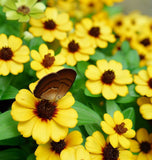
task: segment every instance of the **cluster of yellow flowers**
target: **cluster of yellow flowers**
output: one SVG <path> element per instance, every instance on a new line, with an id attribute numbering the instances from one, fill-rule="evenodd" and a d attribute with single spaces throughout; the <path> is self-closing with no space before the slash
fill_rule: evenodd
<path id="1" fill-rule="evenodd" d="M 6 0 L 6 3 L 2 4 L 6 13 L 6 17 L 11 20 L 18 20 L 21 22 L 29 22 L 28 32 L 34 37 L 41 37 L 44 43 L 39 46 L 38 50 L 34 49 L 30 50 L 28 46 L 23 44 L 22 39 L 13 35 L 8 36 L 4 33 L 0 34 L 0 75 L 5 76 L 9 74 L 16 75 L 24 71 L 24 63 L 29 62 L 31 69 L 35 71 L 38 79 L 42 78 L 46 75 L 60 70 L 67 66 L 72 68 L 79 62 L 89 61 L 91 56 L 95 54 L 97 49 L 103 49 L 107 48 L 109 43 L 117 45 L 113 50 L 113 54 L 120 49 L 123 41 L 127 40 L 132 48 L 136 50 L 140 57 L 140 65 L 148 67 L 136 73 L 132 73 L 119 62 L 113 59 L 100 59 L 88 65 L 84 73 L 86 80 L 85 85 L 90 94 L 95 95 L 102 95 L 105 100 L 115 100 L 118 96 L 125 97 L 129 92 L 127 85 L 135 83 L 135 90 L 141 97 L 136 101 L 140 108 L 140 112 L 145 120 L 152 120 L 152 40 L 151 36 L 152 30 L 152 19 L 134 12 L 129 15 L 119 15 L 109 18 L 105 11 L 100 12 L 104 5 L 112 6 L 114 2 L 120 2 L 123 0 L 77 0 L 79 1 L 69 0 L 47 1 L 47 7 L 43 4 L 35 0 L 20 1 L 22 0 L 14 1 Z M 152 160 L 152 133 L 149 134 L 145 128 L 140 128 L 135 132 L 132 121 L 124 116 L 120 111 L 116 111 L 111 115 L 107 113 L 103 114 L 103 119 L 100 123 L 101 131 L 96 131 L 91 135 L 86 138 L 86 142 L 82 146 L 83 140 L 83 135 L 77 130 L 72 130 L 78 124 L 78 114 L 76 110 L 71 107 L 75 104 L 75 99 L 70 91 L 66 95 L 54 103 L 34 97 L 33 92 L 37 82 L 29 84 L 30 91 L 27 89 L 21 89 L 15 98 L 15 102 L 12 105 L 11 114 L 14 120 L 18 122 L 18 131 L 25 137 L 32 137 L 38 145 L 35 154 L 37 160 L 107 160 L 111 159 L 116 160 Z M 70 18 L 75 16 L 80 20 L 73 23 Z M 60 49 L 57 54 L 52 45 Z M 87 17 L 88 14 L 93 14 L 93 16 Z M 72 131 L 69 133 L 70 128 Z M 106 140 L 104 134 L 107 138 Z"/>

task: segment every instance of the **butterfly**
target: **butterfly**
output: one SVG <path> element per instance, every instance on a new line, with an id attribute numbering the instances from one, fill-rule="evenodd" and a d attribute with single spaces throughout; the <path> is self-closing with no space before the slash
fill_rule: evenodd
<path id="1" fill-rule="evenodd" d="M 48 100 L 51 102 L 55 102 L 62 98 L 69 90 L 74 82 L 76 77 L 76 72 L 72 69 L 63 69 L 56 72 L 54 72 L 49 74 L 45 76 L 41 79 L 39 81 L 34 90 L 34 96 L 41 99 Z"/>

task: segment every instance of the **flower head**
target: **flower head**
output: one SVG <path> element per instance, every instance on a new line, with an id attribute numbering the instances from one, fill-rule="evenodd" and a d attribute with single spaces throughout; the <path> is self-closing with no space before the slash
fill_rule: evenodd
<path id="1" fill-rule="evenodd" d="M 7 75 L 10 73 L 17 75 L 19 73 L 23 72 L 23 67 L 24 69 L 23 63 L 24 63 L 28 62 L 30 58 L 29 55 L 30 52 L 28 47 L 24 45 L 22 45 L 22 40 L 19 38 L 13 35 L 12 35 L 7 38 L 8 37 L 4 34 L 0 34 L 0 75 L 6 76 Z"/>
<path id="2" fill-rule="evenodd" d="M 136 85 L 135 89 L 137 93 L 138 93 L 143 96 L 152 97 L 152 66 L 148 66 L 147 69 L 148 70 L 143 70 L 139 71 L 137 75 L 134 75 L 134 81 Z"/>
<path id="3" fill-rule="evenodd" d="M 137 159 L 140 160 L 150 160 L 152 157 L 152 132 L 150 135 L 148 132 L 145 128 L 140 128 L 139 130 L 138 128 L 136 135 L 136 139 L 132 140 L 130 140 L 131 144 L 130 150 L 134 153 L 140 153 L 137 155 Z"/>
<path id="4" fill-rule="evenodd" d="M 71 66 L 77 65 L 75 64 L 79 61 L 88 61 L 90 57 L 89 56 L 89 55 L 93 55 L 95 53 L 95 49 L 92 44 L 93 43 L 90 43 L 88 39 L 81 38 L 81 39 L 79 38 L 74 35 L 70 35 L 66 40 L 60 41 L 62 46 L 61 52 L 59 53 L 65 57 L 66 61 L 67 64 Z"/>
<path id="5" fill-rule="evenodd" d="M 72 160 L 70 159 L 76 160 L 80 160 L 78 156 L 76 155 L 78 154 L 77 152 L 83 153 L 83 149 L 80 146 L 83 140 L 82 137 L 81 133 L 78 131 L 72 131 L 74 132 L 70 132 L 65 138 L 60 140 L 61 141 L 56 142 L 52 140 L 51 140 L 45 144 L 40 144 L 36 150 L 35 152 L 36 158 L 38 160 L 42 160 L 42 157 L 45 160 L 49 159 L 56 160 L 54 159 L 63 160 Z"/>
<path id="6" fill-rule="evenodd" d="M 88 79 L 86 82 L 86 86 L 91 93 L 94 94 L 98 94 L 102 93 L 103 96 L 107 99 L 114 99 L 118 96 L 116 95 L 125 96 L 128 94 L 128 89 L 126 85 L 132 83 L 132 76 L 128 70 L 123 70 L 122 68 L 122 64 L 113 60 L 110 60 L 108 63 L 107 61 L 103 59 L 104 60 L 99 60 L 96 62 L 97 66 L 93 65 L 89 65 L 86 71 L 85 70 L 85 75 Z"/>
<path id="7" fill-rule="evenodd" d="M 39 48 L 39 52 L 35 51 L 37 50 L 32 50 L 31 52 L 31 56 L 33 59 L 33 61 L 31 63 L 31 67 L 32 69 L 37 71 L 36 74 L 38 78 L 41 78 L 47 74 L 50 73 L 60 71 L 58 70 L 63 69 L 63 66 L 62 66 L 65 62 L 65 57 L 63 55 L 59 54 L 55 56 L 54 53 L 55 52 L 51 49 L 48 49 L 47 45 L 45 44 L 41 44 Z"/>
<path id="8" fill-rule="evenodd" d="M 37 18 L 43 15 L 43 11 L 45 10 L 45 5 L 43 3 L 39 2 L 36 1 L 38 0 L 6 0 L 4 6 L 4 11 L 6 12 L 6 16 L 8 20 L 19 20 L 19 22 L 26 22 L 30 20 L 30 16 L 31 17 Z"/>
<path id="9" fill-rule="evenodd" d="M 86 148 L 89 152 L 92 159 L 109 160 L 125 160 L 123 159 L 131 160 L 132 154 L 130 151 L 123 149 L 119 147 L 116 148 L 112 147 L 112 145 L 108 142 L 106 142 L 103 135 L 98 131 L 97 131 L 93 133 L 92 136 L 87 137 L 85 145 Z"/>
<path id="10" fill-rule="evenodd" d="M 78 115 L 76 111 L 72 108 L 71 107 L 75 102 L 75 101 L 71 93 L 69 92 L 63 97 L 56 102 L 49 102 L 51 101 L 36 98 L 30 91 L 26 89 L 23 89 L 19 91 L 19 92 L 16 96 L 16 100 L 13 104 L 12 107 L 11 114 L 14 120 L 19 121 L 18 128 L 19 132 L 25 137 L 30 137 L 31 135 L 35 141 L 39 144 L 48 142 L 50 138 L 54 141 L 59 141 L 64 138 L 67 134 L 68 132 L 68 128 L 74 128 L 77 123 L 77 119 Z"/>
<path id="11" fill-rule="evenodd" d="M 58 12 L 56 8 L 47 8 L 44 14 L 45 16 L 43 18 L 39 19 L 33 19 L 33 17 L 30 21 L 31 26 L 32 25 L 29 29 L 29 30 L 33 35 L 37 37 L 42 36 L 42 39 L 46 41 L 50 42 L 54 41 L 54 39 L 62 40 L 66 38 L 66 32 L 70 31 L 72 28 L 72 23 L 69 19 L 69 15 L 66 13 L 62 13 L 58 14 Z"/>
<path id="12" fill-rule="evenodd" d="M 113 119 L 109 114 L 105 113 L 104 116 L 104 121 L 101 121 L 101 125 L 102 129 L 105 133 L 109 135 L 109 141 L 112 146 L 113 147 L 115 148 L 119 146 L 119 145 L 123 147 L 124 148 L 128 148 L 130 147 L 130 143 L 129 139 L 134 137 L 135 136 L 135 132 L 132 128 L 132 121 L 129 119 L 124 119 L 124 118 L 123 114 L 119 111 L 115 111 L 113 117 Z"/>
<path id="13" fill-rule="evenodd" d="M 108 42 L 112 42 L 111 43 L 115 42 L 115 37 L 112 33 L 112 29 L 104 22 L 98 21 L 94 21 L 88 18 L 83 18 L 81 22 L 76 24 L 76 35 L 80 37 L 89 37 L 90 41 L 94 44 L 95 47 L 106 48 L 108 46 Z"/>

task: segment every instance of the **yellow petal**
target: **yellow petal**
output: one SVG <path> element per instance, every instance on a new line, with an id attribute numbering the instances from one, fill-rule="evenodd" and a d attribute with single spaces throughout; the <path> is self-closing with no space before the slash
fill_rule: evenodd
<path id="1" fill-rule="evenodd" d="M 75 103 L 75 99 L 74 98 L 70 92 L 69 91 L 66 95 L 57 101 L 57 108 L 64 109 L 69 108 Z"/>
<path id="2" fill-rule="evenodd" d="M 90 30 L 93 24 L 92 23 L 91 19 L 87 18 L 86 18 L 81 21 L 81 22 L 83 26 L 86 30 Z"/>
<path id="3" fill-rule="evenodd" d="M 151 103 L 150 98 L 148 97 L 141 97 L 137 99 L 137 104 L 140 106 L 144 104 L 148 104 Z"/>
<path id="4" fill-rule="evenodd" d="M 142 152 L 140 152 L 138 156 L 138 159 L 141 160 L 147 160 L 147 154 L 146 154 Z"/>
<path id="5" fill-rule="evenodd" d="M 115 124 L 121 124 L 124 119 L 124 118 L 123 114 L 119 111 L 115 111 L 113 117 Z"/>
<path id="6" fill-rule="evenodd" d="M 7 62 L 3 61 L 0 61 L 0 75 L 1 75 L 5 76 L 9 74 L 10 70 L 9 69 L 9 65 L 8 67 Z"/>
<path id="7" fill-rule="evenodd" d="M 60 141 L 60 140 L 65 138 L 68 132 L 68 128 L 66 127 L 64 127 L 60 125 L 53 120 L 52 120 L 48 123 L 50 123 L 50 137 L 52 140 L 57 142 Z"/>
<path id="8" fill-rule="evenodd" d="M 56 19 L 56 23 L 59 25 L 63 25 L 68 22 L 69 18 L 69 15 L 66 13 L 61 13 L 61 15 L 60 13 Z"/>
<path id="9" fill-rule="evenodd" d="M 118 136 L 119 143 L 123 148 L 128 149 L 130 146 L 130 141 L 125 137 L 121 135 L 122 136 Z"/>
<path id="10" fill-rule="evenodd" d="M 135 140 L 130 140 L 130 150 L 135 153 L 141 152 L 140 151 L 140 144 Z"/>
<path id="11" fill-rule="evenodd" d="M 80 146 L 76 149 L 76 160 L 90 160 L 90 155 L 88 151 L 86 150 L 85 149 L 82 145 Z"/>
<path id="12" fill-rule="evenodd" d="M 110 126 L 104 121 L 101 121 L 101 127 L 103 131 L 107 134 L 111 134 L 110 135 L 115 133 L 114 129 Z"/>
<path id="13" fill-rule="evenodd" d="M 45 41 L 50 42 L 54 41 L 55 37 L 54 35 L 54 31 L 44 30 L 44 32 L 42 34 L 42 39 Z"/>
<path id="14" fill-rule="evenodd" d="M 40 19 L 38 19 L 30 18 L 30 21 L 29 21 L 32 26 L 41 27 L 43 27 L 43 24 Z"/>
<path id="15" fill-rule="evenodd" d="M 65 139 L 65 140 L 67 147 L 70 147 L 80 145 L 83 141 L 83 139 L 81 133 L 78 131 L 73 131 L 69 133 Z"/>
<path id="16" fill-rule="evenodd" d="M 138 74 L 139 76 L 139 77 L 145 81 L 148 81 L 149 79 L 149 78 L 148 74 L 146 70 L 141 70 L 141 72 L 140 70 Z"/>
<path id="17" fill-rule="evenodd" d="M 49 127 L 49 123 L 46 122 L 48 121 L 42 121 L 39 117 L 33 128 L 32 132 L 32 136 L 35 141 L 36 139 L 37 144 L 43 144 L 49 141 L 50 133 Z"/>
<path id="18" fill-rule="evenodd" d="M 8 48 L 8 40 L 6 35 L 4 34 L 0 34 L 0 49 L 2 49 L 2 47 L 6 47 L 7 46 Z"/>
<path id="19" fill-rule="evenodd" d="M 101 48 L 105 48 L 109 45 L 108 44 L 107 42 L 100 39 L 96 39 L 96 45 Z"/>
<path id="20" fill-rule="evenodd" d="M 88 79 L 93 80 L 100 80 L 101 79 L 101 75 L 100 71 L 97 67 L 93 65 L 89 65 L 86 71 L 85 70 L 85 75 Z"/>
<path id="21" fill-rule="evenodd" d="M 109 136 L 109 140 L 110 144 L 114 147 L 112 148 L 117 148 L 118 146 L 118 135 L 117 134 L 113 134 Z"/>
<path id="22" fill-rule="evenodd" d="M 9 35 L 8 41 L 8 45 L 11 49 L 12 51 L 16 51 L 17 50 L 21 47 L 22 43 L 22 40 L 19 38 L 13 35 L 11 35 L 10 37 Z"/>
<path id="23" fill-rule="evenodd" d="M 126 96 L 128 93 L 128 87 L 124 85 L 120 85 L 112 84 L 111 86 L 115 93 L 116 93 L 121 96 Z"/>
<path id="24" fill-rule="evenodd" d="M 134 130 L 132 129 L 129 130 L 125 133 L 122 135 L 125 136 L 127 138 L 131 138 L 135 137 L 135 133 L 136 134 Z"/>
<path id="25" fill-rule="evenodd" d="M 149 77 L 152 78 L 152 66 L 148 66 L 147 68 L 147 72 Z"/>
<path id="26" fill-rule="evenodd" d="M 39 48 L 39 52 L 42 58 L 43 56 L 44 58 L 44 55 L 48 54 L 48 48 L 46 44 L 41 44 Z"/>
<path id="27" fill-rule="evenodd" d="M 112 87 L 108 85 L 104 84 L 102 90 L 102 94 L 107 100 L 111 100 L 116 98 L 117 96 L 117 95 L 114 91 L 113 89 L 112 91 Z"/>
<path id="28" fill-rule="evenodd" d="M 96 63 L 98 68 L 99 68 L 100 72 L 103 73 L 107 70 L 109 69 L 109 65 L 107 61 L 108 60 L 103 59 L 102 60 L 98 60 Z"/>
<path id="29" fill-rule="evenodd" d="M 23 136 L 24 137 L 29 137 L 33 134 L 32 133 L 34 126 L 37 122 L 38 118 L 37 117 L 33 117 L 33 118 L 29 120 L 24 122 L 20 122 L 18 125 L 18 130 Z"/>
<path id="30" fill-rule="evenodd" d="M 129 119 L 125 119 L 122 121 L 126 124 L 125 125 L 124 127 L 128 129 L 131 129 L 133 125 L 132 121 Z"/>
<path id="31" fill-rule="evenodd" d="M 107 124 L 113 128 L 115 127 L 115 124 L 113 119 L 109 114 L 105 113 L 104 116 L 104 120 Z"/>
<path id="32" fill-rule="evenodd" d="M 44 29 L 43 28 L 35 27 L 31 27 L 29 28 L 29 32 L 31 32 L 34 36 L 38 37 L 42 35 L 43 35 Z"/>
<path id="33" fill-rule="evenodd" d="M 122 64 L 121 63 L 114 60 L 110 60 L 109 63 L 109 68 L 115 71 L 116 72 L 118 72 L 122 70 Z"/>
<path id="34" fill-rule="evenodd" d="M 30 91 L 26 89 L 21 89 L 17 95 L 16 96 L 16 101 L 22 106 L 28 108 L 35 109 L 36 104 L 38 101 Z"/>
<path id="35" fill-rule="evenodd" d="M 77 62 L 73 54 L 68 54 L 66 58 L 66 61 L 67 65 L 74 66 L 75 66 Z"/>
<path id="36" fill-rule="evenodd" d="M 22 106 L 15 101 L 12 105 L 12 107 L 11 114 L 14 120 L 19 121 L 26 121 L 34 117 L 35 115 L 33 111 L 33 109 L 30 109 L 22 107 Z"/>
<path id="37" fill-rule="evenodd" d="M 55 8 L 47 8 L 45 12 L 46 17 L 49 19 L 51 19 L 56 20 L 58 13 L 57 14 L 57 9 Z"/>
<path id="38" fill-rule="evenodd" d="M 60 124 L 61 125 L 65 127 L 67 127 L 72 128 L 76 126 L 77 122 L 78 115 L 76 111 L 77 110 L 75 110 L 72 108 L 64 110 L 59 109 L 61 110 L 58 109 L 58 111 L 56 115 L 55 116 L 54 118 L 53 116 L 53 120 Z"/>
<path id="39" fill-rule="evenodd" d="M 32 60 L 33 58 L 36 62 L 37 61 L 41 63 L 42 61 L 43 56 L 42 58 L 39 53 L 35 50 L 32 50 L 31 53 Z"/>
<path id="40" fill-rule="evenodd" d="M 147 143 L 149 139 L 147 138 L 149 137 L 148 132 L 145 128 L 141 128 L 137 131 L 136 135 L 138 142 L 141 143 L 147 141 Z"/>
<path id="41" fill-rule="evenodd" d="M 76 60 L 79 61 L 88 61 L 89 59 L 89 55 L 81 54 L 80 52 L 76 52 L 75 55 Z"/>
<path id="42" fill-rule="evenodd" d="M 55 30 L 54 33 L 56 39 L 62 40 L 66 38 L 66 33 L 58 30 Z"/>
<path id="43" fill-rule="evenodd" d="M 149 97 L 152 97 L 152 89 L 147 86 L 136 86 L 135 88 L 136 92 L 140 94 L 141 95 L 145 96 L 145 95 Z"/>
<path id="44" fill-rule="evenodd" d="M 44 68 L 42 64 L 36 61 L 32 61 L 31 64 L 30 64 L 32 69 L 38 71 L 43 69 Z"/>
<path id="45" fill-rule="evenodd" d="M 65 57 L 63 55 L 59 54 L 55 56 L 54 66 L 55 65 L 61 65 L 65 64 Z"/>
<path id="46" fill-rule="evenodd" d="M 121 150 L 123 151 L 119 151 L 119 156 L 120 160 L 131 160 L 133 155 L 132 154 L 130 151 L 126 150 Z"/>
<path id="47" fill-rule="evenodd" d="M 86 82 L 86 86 L 87 88 L 91 93 L 97 95 L 95 94 L 100 94 L 102 90 L 102 86 L 103 88 L 101 81 L 100 80 L 96 81 L 88 80 Z"/>
<path id="48" fill-rule="evenodd" d="M 60 156 L 61 160 L 76 160 L 75 157 L 76 159 L 75 155 L 75 151 L 74 148 L 67 148 L 63 150 L 62 150 L 60 154 Z M 52 160 L 54 160 L 53 158 Z"/>
<path id="49" fill-rule="evenodd" d="M 146 81 L 142 79 L 140 79 L 142 78 L 137 75 L 134 75 L 134 82 L 138 85 L 144 85 L 142 86 L 147 85 L 147 81 Z"/>
<path id="50" fill-rule="evenodd" d="M 152 118 L 152 104 L 143 104 L 142 107 L 141 105 L 139 110 L 142 115 L 144 119 L 151 120 Z"/>
<path id="51" fill-rule="evenodd" d="M 24 68 L 23 64 L 17 63 L 13 61 L 9 61 L 8 64 L 10 71 L 12 74 L 17 75 L 19 73 L 23 72 L 23 68 Z"/>

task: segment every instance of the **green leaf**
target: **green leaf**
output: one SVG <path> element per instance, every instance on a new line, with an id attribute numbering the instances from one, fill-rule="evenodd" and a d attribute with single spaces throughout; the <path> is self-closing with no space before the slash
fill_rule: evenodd
<path id="1" fill-rule="evenodd" d="M 95 95 L 91 94 L 89 90 L 86 88 L 85 87 L 84 93 L 86 96 L 93 97 L 101 97 L 101 94 Z"/>
<path id="2" fill-rule="evenodd" d="M 85 71 L 86 70 L 88 65 L 89 65 L 89 63 L 84 61 L 81 61 L 77 63 L 77 68 L 80 73 L 84 75 Z"/>
<path id="3" fill-rule="evenodd" d="M 118 111 L 122 111 L 121 110 L 118 104 L 113 100 L 107 100 L 106 103 L 106 112 L 113 117 L 113 113 L 118 110 Z"/>
<path id="4" fill-rule="evenodd" d="M 116 100 L 117 103 L 130 103 L 136 100 L 136 97 L 132 97 L 132 96 L 128 94 L 124 97 L 118 97 Z"/>
<path id="5" fill-rule="evenodd" d="M 138 54 L 136 50 L 131 50 L 126 54 L 126 58 L 125 56 L 129 69 L 131 69 L 132 70 L 139 67 L 139 65 L 140 59 Z"/>
<path id="6" fill-rule="evenodd" d="M 92 135 L 95 131 L 98 131 L 102 132 L 100 125 L 94 124 L 85 124 L 84 126 L 88 134 L 88 135 Z"/>
<path id="7" fill-rule="evenodd" d="M 136 85 L 135 84 L 131 84 L 128 86 L 129 94 L 130 96 L 135 97 L 140 97 L 140 95 L 136 93 L 138 92 L 135 91 L 135 87 Z"/>
<path id="8" fill-rule="evenodd" d="M 27 159 L 28 160 L 36 160 L 36 156 L 34 154 L 30 154 Z"/>
<path id="9" fill-rule="evenodd" d="M 3 92 L 3 94 L 1 96 L 2 101 L 3 100 L 16 98 L 15 97 L 18 92 L 18 89 L 14 88 L 16 87 L 10 86 Z"/>
<path id="10" fill-rule="evenodd" d="M 133 107 L 130 107 L 128 108 L 124 110 L 123 110 L 122 114 L 123 113 L 125 119 L 129 119 L 132 120 L 133 124 L 135 123 L 135 111 Z"/>
<path id="11" fill-rule="evenodd" d="M 130 45 L 128 41 L 124 41 L 121 46 L 121 50 L 126 53 L 129 52 L 130 48 Z"/>
<path id="12" fill-rule="evenodd" d="M 97 124 L 100 124 L 101 120 L 102 120 L 100 116 L 94 111 L 85 105 L 77 101 L 76 101 L 74 105 L 73 104 L 73 108 L 77 111 L 78 115 L 78 125 L 91 124 L 95 124 L 93 123 Z"/>
<path id="13" fill-rule="evenodd" d="M 11 148 L 13 149 L 8 149 L 1 151 L 0 152 L 0 159 L 3 160 L 22 160 L 20 159 L 25 160 L 26 158 L 26 154 L 23 150 L 15 148 Z"/>
<path id="14" fill-rule="evenodd" d="M 95 54 L 90 56 L 90 59 L 96 61 L 101 59 L 105 59 L 105 55 L 104 54 L 101 50 L 102 49 L 97 48 L 95 52 Z"/>
<path id="15" fill-rule="evenodd" d="M 19 136 L 20 134 L 17 129 L 17 126 L 18 122 L 15 122 L 12 118 L 10 112 L 11 111 L 7 111 L 1 114 L 0 115 L 0 140 L 8 139 L 11 138 Z"/>

